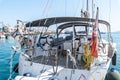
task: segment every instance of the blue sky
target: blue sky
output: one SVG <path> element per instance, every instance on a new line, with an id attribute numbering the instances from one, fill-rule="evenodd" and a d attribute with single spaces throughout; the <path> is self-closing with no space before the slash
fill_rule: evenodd
<path id="1" fill-rule="evenodd" d="M 14 26 L 16 24 L 16 20 L 19 19 L 25 21 L 30 21 L 42 18 L 57 16 L 80 16 L 80 11 L 84 2 L 84 9 L 85 7 L 85 0 L 0 0 L 0 22 L 5 22 L 3 23 L 7 25 Z M 95 11 L 97 6 L 99 7 L 99 17 L 100 19 L 104 19 L 111 23 L 112 29 L 112 31 L 116 31 L 120 30 L 119 25 L 120 27 L 120 21 L 119 23 L 120 15 L 120 0 L 94 0 L 95 6 Z M 90 2 L 89 6 L 91 6 L 91 1 L 93 0 L 89 0 Z M 110 7 L 111 4 L 111 9 Z"/>

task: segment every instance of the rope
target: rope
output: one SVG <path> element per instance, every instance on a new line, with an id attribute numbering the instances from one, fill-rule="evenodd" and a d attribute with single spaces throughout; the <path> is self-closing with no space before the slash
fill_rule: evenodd
<path id="1" fill-rule="evenodd" d="M 91 62 L 92 62 L 93 58 L 91 55 L 91 49 L 89 52 L 89 44 L 85 44 L 84 49 L 84 55 L 83 53 L 85 64 L 86 62 L 85 67 L 90 66 Z"/>

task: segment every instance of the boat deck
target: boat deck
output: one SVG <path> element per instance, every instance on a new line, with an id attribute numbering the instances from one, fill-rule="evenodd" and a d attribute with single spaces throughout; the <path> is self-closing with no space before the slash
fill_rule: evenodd
<path id="1" fill-rule="evenodd" d="M 53 55 L 50 56 L 38 56 L 33 58 L 32 61 L 36 63 L 50 65 L 55 66 L 59 66 L 71 68 L 74 69 L 72 68 L 76 68 L 74 65 L 73 67 L 73 62 L 69 59 L 67 64 L 66 65 L 67 59 L 65 55 L 64 57 L 60 55 L 57 57 Z M 79 69 L 84 69 L 85 67 L 84 68 L 85 64 L 85 63 L 81 61 L 77 61 L 77 67 Z"/>

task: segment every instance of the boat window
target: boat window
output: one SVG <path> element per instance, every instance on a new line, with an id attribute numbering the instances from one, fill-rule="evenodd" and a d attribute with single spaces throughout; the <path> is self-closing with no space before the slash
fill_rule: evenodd
<path id="1" fill-rule="evenodd" d="M 104 25 L 100 24 L 99 27 L 100 34 L 101 38 L 106 39 L 104 40 L 109 40 L 107 39 L 108 37 L 107 38 L 108 34 L 108 30 L 106 25 Z"/>
<path id="2" fill-rule="evenodd" d="M 76 35 L 86 35 L 85 27 L 81 26 L 77 26 L 75 27 L 76 33 Z"/>

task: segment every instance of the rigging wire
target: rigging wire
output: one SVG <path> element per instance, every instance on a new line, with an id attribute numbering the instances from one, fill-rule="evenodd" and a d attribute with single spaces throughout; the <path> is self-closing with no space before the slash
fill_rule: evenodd
<path id="1" fill-rule="evenodd" d="M 13 70 L 13 63 L 14 57 L 16 53 L 16 51 L 12 52 L 14 51 L 11 51 L 10 61 L 9 62 L 10 66 L 9 70 L 10 68 L 10 74 L 8 80 L 13 80 L 13 75 L 15 75 L 15 72 Z M 14 70 L 17 71 L 18 67 Z"/>
<path id="2" fill-rule="evenodd" d="M 66 16 L 67 4 L 67 0 L 65 0 L 65 16 Z"/>
<path id="3" fill-rule="evenodd" d="M 49 3 L 49 0 L 47 0 L 45 7 L 43 9 L 42 15 L 40 16 L 44 16 L 44 15 L 46 11 Z"/>
<path id="4" fill-rule="evenodd" d="M 43 11 L 41 15 L 42 16 L 44 16 L 46 12 L 46 11 L 49 12 L 48 10 L 50 10 L 51 5 L 50 7 L 49 3 L 50 5 L 50 0 L 47 0 L 45 7 L 44 6 Z M 43 27 L 40 33 L 40 36 L 38 41 L 39 43 L 42 36 L 42 34 L 47 32 L 48 28 L 48 26 L 45 30 L 44 32 L 44 27 Z M 45 25 L 47 21 L 47 18 L 44 23 Z M 41 23 L 41 21 L 39 21 L 39 26 Z M 48 15 L 49 14 L 46 14 L 46 18 Z M 50 8 L 48 8 L 48 7 L 49 7 Z"/>
<path id="5" fill-rule="evenodd" d="M 52 7 L 51 9 L 53 1 L 54 0 L 51 0 L 49 3 L 48 9 L 47 12 L 46 16 L 47 18 L 49 14 L 51 14 Z"/>
<path id="6" fill-rule="evenodd" d="M 75 10 L 74 16 L 77 16 L 77 11 L 79 11 L 79 8 L 80 0 L 78 0 L 78 3 Z"/>
<path id="7" fill-rule="evenodd" d="M 12 74 L 13 62 L 13 58 L 12 58 L 14 53 L 11 52 L 10 63 L 10 75 L 8 79 L 9 80 L 13 79 L 12 78 Z"/>
<path id="8" fill-rule="evenodd" d="M 111 18 L 111 16 L 110 18 L 111 12 L 111 0 L 109 0 L 109 23 Z M 111 34 L 110 35 L 110 39 L 113 43 L 113 40 Z M 109 29 L 111 33 L 111 29 L 109 27 Z"/>
<path id="9" fill-rule="evenodd" d="M 110 18 L 111 12 L 111 0 L 109 0 L 109 23 L 110 21 L 110 20 L 111 16 Z"/>
<path id="10" fill-rule="evenodd" d="M 84 0 L 82 0 L 82 10 L 84 10 L 84 2 L 85 4 Z"/>

